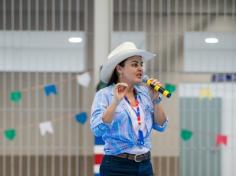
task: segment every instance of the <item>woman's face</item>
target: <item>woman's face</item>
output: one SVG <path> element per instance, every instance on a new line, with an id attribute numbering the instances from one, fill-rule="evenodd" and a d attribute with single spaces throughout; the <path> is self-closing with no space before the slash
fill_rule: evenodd
<path id="1" fill-rule="evenodd" d="M 129 57 L 125 62 L 123 67 L 119 65 L 117 66 L 117 70 L 120 76 L 119 75 L 119 80 L 120 82 L 124 82 L 132 85 L 138 83 L 140 83 L 142 81 L 143 71 L 143 64 L 142 57 L 140 56 L 131 56 L 133 57 Z"/>

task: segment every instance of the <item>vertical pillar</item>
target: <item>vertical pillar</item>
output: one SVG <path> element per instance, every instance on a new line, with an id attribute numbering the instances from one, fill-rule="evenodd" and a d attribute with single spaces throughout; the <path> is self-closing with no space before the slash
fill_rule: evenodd
<path id="1" fill-rule="evenodd" d="M 95 86 L 99 81 L 100 66 L 106 61 L 106 60 L 110 50 L 110 46 L 112 27 L 112 20 L 113 16 L 112 7 L 112 0 L 95 0 L 94 11 L 95 9 L 94 18 L 94 67 L 94 80 Z"/>
<path id="2" fill-rule="evenodd" d="M 94 5 L 94 11 L 95 9 L 94 16 L 94 63 L 93 67 L 94 69 L 94 74 L 93 72 L 95 86 L 99 83 L 100 79 L 100 68 L 102 64 L 106 62 L 110 49 L 111 36 L 112 28 L 113 10 L 112 5 L 113 0 L 94 0 L 95 4 Z M 104 153 L 103 148 L 104 150 L 104 143 L 102 140 L 102 138 L 94 137 L 94 174 L 95 176 L 99 176 L 99 169 Z"/>

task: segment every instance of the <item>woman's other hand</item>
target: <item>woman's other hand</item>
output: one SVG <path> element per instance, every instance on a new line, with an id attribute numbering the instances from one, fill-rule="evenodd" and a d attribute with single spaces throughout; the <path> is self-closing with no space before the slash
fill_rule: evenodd
<path id="1" fill-rule="evenodd" d="M 118 102 L 123 99 L 127 92 L 128 88 L 128 84 L 124 83 L 118 83 L 115 85 L 114 92 L 114 97 L 116 102 Z"/>

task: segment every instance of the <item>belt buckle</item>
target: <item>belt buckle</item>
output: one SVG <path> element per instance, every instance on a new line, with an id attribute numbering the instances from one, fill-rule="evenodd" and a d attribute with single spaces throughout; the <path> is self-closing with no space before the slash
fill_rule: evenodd
<path id="1" fill-rule="evenodd" d="M 134 159 L 135 162 L 141 162 L 142 161 L 142 157 L 141 159 L 136 158 L 139 156 L 144 155 L 142 154 L 135 154 Z"/>

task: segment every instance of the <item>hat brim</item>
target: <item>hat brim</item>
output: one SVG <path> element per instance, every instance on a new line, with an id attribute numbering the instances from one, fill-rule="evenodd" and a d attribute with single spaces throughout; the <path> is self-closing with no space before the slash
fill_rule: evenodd
<path id="1" fill-rule="evenodd" d="M 128 53 L 127 51 L 122 53 L 122 52 L 113 56 L 110 58 L 109 58 L 108 62 L 103 65 L 100 73 L 100 77 L 102 82 L 107 83 L 108 83 L 116 66 L 117 65 L 124 60 L 132 56 L 133 56 L 137 55 L 142 56 L 144 62 L 145 62 L 155 57 L 156 55 L 150 52 L 148 52 L 144 50 L 138 49 L 134 49 L 136 50 L 130 50 Z"/>

